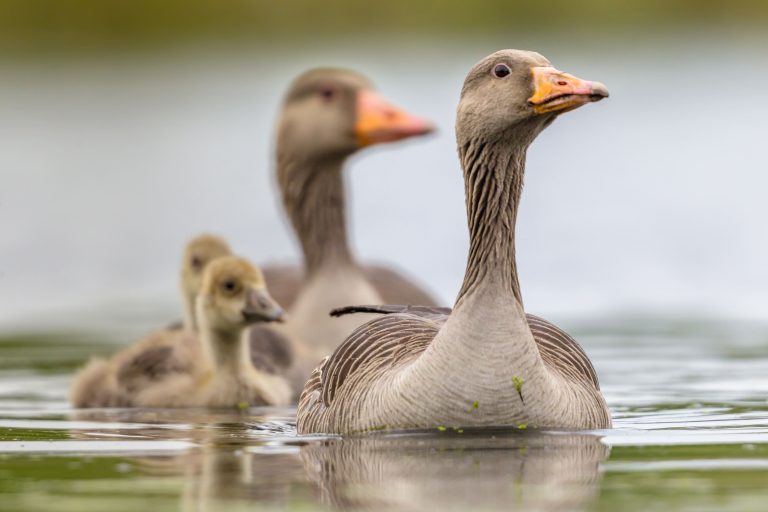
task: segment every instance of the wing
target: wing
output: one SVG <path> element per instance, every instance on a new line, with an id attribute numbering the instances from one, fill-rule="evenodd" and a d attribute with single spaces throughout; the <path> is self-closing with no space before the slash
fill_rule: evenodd
<path id="1" fill-rule="evenodd" d="M 190 373 L 193 368 L 194 354 L 190 353 L 196 349 L 197 341 L 192 334 L 181 331 L 162 331 L 143 340 L 135 346 L 128 349 L 125 353 L 118 356 L 116 377 L 119 386 L 128 392 L 132 393 L 148 385 L 162 380 L 175 373 Z"/>
<path id="2" fill-rule="evenodd" d="M 418 304 L 430 306 L 437 304 L 433 298 L 426 292 L 400 273 L 387 267 L 376 265 L 364 265 L 363 271 L 366 277 L 374 287 L 378 291 L 385 303 L 400 304 Z M 289 309 L 295 300 L 304 282 L 304 273 L 300 266 L 274 264 L 265 265 L 262 269 L 270 294 L 284 308 Z"/>
<path id="3" fill-rule="evenodd" d="M 437 306 L 436 302 L 433 297 L 412 281 L 400 273 L 388 267 L 377 265 L 365 265 L 363 269 L 366 277 L 380 294 L 384 302 L 390 304 L 416 304 L 428 306 Z"/>
<path id="4" fill-rule="evenodd" d="M 273 264 L 263 266 L 262 271 L 270 294 L 284 309 L 289 309 L 295 300 L 302 286 L 304 279 L 304 273 L 300 266 L 292 265 L 284 265 Z"/>
<path id="5" fill-rule="evenodd" d="M 600 389 L 597 374 L 589 358 L 581 346 L 575 339 L 552 323 L 537 316 L 528 314 L 527 319 L 530 328 L 538 347 L 540 354 L 546 365 L 566 377 L 580 380 L 595 387 L 595 389 Z"/>
<path id="6" fill-rule="evenodd" d="M 348 382 L 353 386 L 384 371 L 406 364 L 420 355 L 432 341 L 442 324 L 431 319 L 408 313 L 394 313 L 374 319 L 356 329 L 330 356 L 326 357 L 314 371 L 305 385 L 299 401 L 299 431 L 310 431 L 312 427 L 311 423 L 319 418 L 323 409 L 327 408 L 338 394 L 344 390 L 343 385 Z"/>
<path id="7" fill-rule="evenodd" d="M 451 312 L 451 308 L 445 307 L 416 306 L 398 305 L 365 305 L 363 306 L 349 306 L 335 309 L 330 312 L 330 315 L 336 317 L 354 313 L 378 313 L 382 314 L 405 313 L 429 319 L 443 324 Z"/>
<path id="8" fill-rule="evenodd" d="M 287 338 L 268 326 L 258 324 L 251 327 L 249 332 L 250 342 L 251 361 L 254 367 L 272 374 L 284 374 L 291 365 L 294 358 L 293 350 Z"/>
<path id="9" fill-rule="evenodd" d="M 578 342 L 564 331 L 545 319 L 528 313 L 527 320 L 541 356 L 547 366 L 567 378 L 580 380 L 599 389 L 599 381 L 595 370 L 588 357 Z M 383 306 L 352 306 L 333 310 L 330 315 L 339 316 L 360 312 L 371 313 L 391 314 L 404 313 L 432 320 L 440 325 L 444 323 L 451 311 L 451 308 L 439 307 L 385 305 Z"/>

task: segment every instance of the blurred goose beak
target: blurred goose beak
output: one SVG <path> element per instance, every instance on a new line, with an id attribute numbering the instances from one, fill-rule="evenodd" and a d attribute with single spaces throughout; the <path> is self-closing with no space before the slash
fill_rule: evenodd
<path id="1" fill-rule="evenodd" d="M 285 322 L 285 312 L 269 294 L 265 288 L 252 288 L 247 291 L 245 308 L 242 311 L 244 319 L 249 322 Z"/>
<path id="2" fill-rule="evenodd" d="M 527 100 L 537 114 L 553 112 L 563 113 L 577 108 L 587 103 L 598 101 L 609 96 L 608 89 L 602 83 L 582 80 L 574 76 L 551 67 L 538 66 L 532 68 L 534 94 Z"/>
<path id="3" fill-rule="evenodd" d="M 358 146 L 362 148 L 373 144 L 396 141 L 410 137 L 427 134 L 434 130 L 433 125 L 425 120 L 414 116 L 388 102 L 384 97 L 374 91 L 362 90 L 357 94 L 357 116 L 354 130 Z"/>

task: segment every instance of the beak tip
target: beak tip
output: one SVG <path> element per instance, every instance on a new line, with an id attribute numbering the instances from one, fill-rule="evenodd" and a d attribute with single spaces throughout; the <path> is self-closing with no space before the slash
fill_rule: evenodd
<path id="1" fill-rule="evenodd" d="M 600 82 L 592 82 L 592 89 L 591 96 L 595 98 L 594 101 L 598 101 L 602 99 L 609 98 L 610 94 L 606 86 Z"/>

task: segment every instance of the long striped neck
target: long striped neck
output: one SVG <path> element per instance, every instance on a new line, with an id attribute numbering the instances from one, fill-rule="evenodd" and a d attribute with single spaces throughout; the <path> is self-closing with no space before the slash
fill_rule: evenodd
<path id="1" fill-rule="evenodd" d="M 522 306 L 522 299 L 517 272 L 515 252 L 515 229 L 518 207 L 522 189 L 527 144 L 507 144 L 470 140 L 459 146 L 459 154 L 465 177 L 466 204 L 470 239 L 470 247 L 464 281 L 455 304 L 456 310 L 460 309 L 466 298 L 485 284 L 492 283 L 497 292 L 514 300 Z"/>
<path id="2" fill-rule="evenodd" d="M 296 160 L 291 154 L 278 154 L 278 181 L 282 192 L 283 204 L 302 247 L 306 276 L 311 276 L 326 267 L 355 266 L 354 259 L 348 245 L 345 210 L 345 197 L 342 172 L 345 157 L 336 157 L 317 162 Z"/>

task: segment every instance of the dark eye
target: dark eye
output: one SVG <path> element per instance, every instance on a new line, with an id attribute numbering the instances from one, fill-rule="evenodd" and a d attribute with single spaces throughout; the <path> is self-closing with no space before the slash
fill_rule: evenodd
<path id="1" fill-rule="evenodd" d="M 195 270 L 201 270 L 204 264 L 204 262 L 202 258 L 198 256 L 193 256 L 190 261 L 191 267 Z"/>
<path id="2" fill-rule="evenodd" d="M 493 72 L 494 76 L 498 78 L 503 78 L 511 74 L 511 68 L 507 64 L 498 64 L 494 67 Z"/>
<path id="3" fill-rule="evenodd" d="M 222 283 L 222 287 L 225 292 L 231 293 L 236 291 L 238 287 L 237 281 L 233 279 L 227 279 Z"/>
<path id="4" fill-rule="evenodd" d="M 334 89 L 330 88 L 322 88 L 320 92 L 321 97 L 326 101 L 328 101 L 332 100 L 335 96 L 336 92 Z"/>

